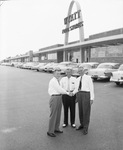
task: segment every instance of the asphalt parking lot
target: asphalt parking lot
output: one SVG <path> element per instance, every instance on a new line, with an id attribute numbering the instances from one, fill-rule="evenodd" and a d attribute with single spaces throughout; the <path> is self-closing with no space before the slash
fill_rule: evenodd
<path id="1" fill-rule="evenodd" d="M 113 83 L 104 81 L 100 81 L 94 82 L 95 92 L 95 100 L 92 106 L 90 126 L 88 135 L 82 135 L 81 131 L 77 131 L 69 126 L 67 128 L 63 129 L 64 133 L 59 135 L 59 134 L 54 138 L 48 137 L 46 133 L 48 128 L 49 110 L 49 96 L 47 91 L 48 87 L 48 83 L 52 76 L 52 74 L 43 73 L 30 70 L 25 70 L 17 68 L 4 66 L 0 66 L 0 150 L 123 150 L 123 87 L 118 87 Z M 78 114 L 78 109 L 76 104 L 76 125 L 79 125 Z M 63 112 L 62 110 L 61 126 L 63 121 Z"/>

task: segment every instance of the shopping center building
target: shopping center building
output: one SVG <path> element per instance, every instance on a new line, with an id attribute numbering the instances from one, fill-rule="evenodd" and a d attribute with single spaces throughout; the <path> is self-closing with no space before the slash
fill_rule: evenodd
<path id="1" fill-rule="evenodd" d="M 14 57 L 10 57 L 4 60 L 6 62 L 34 62 L 60 62 L 64 61 L 81 62 L 100 62 L 98 63 L 105 62 L 114 62 L 123 63 L 123 28 L 116 29 L 96 34 L 92 35 L 85 39 L 83 30 L 84 26 L 83 22 L 81 9 L 79 3 L 76 1 L 72 1 L 69 8 L 68 12 L 68 16 L 64 19 L 64 23 L 66 26 L 66 28 L 62 30 L 62 33 L 65 34 L 65 40 L 63 44 L 58 44 L 38 49 L 40 50 L 36 51 L 31 50 L 25 54 L 21 55 L 18 55 Z M 79 30 L 79 40 L 74 42 L 68 43 L 69 33 L 70 32 L 75 29 Z M 77 11 L 71 15 L 71 11 L 74 3 L 77 7 Z M 70 27 L 70 23 L 78 19 L 78 23 Z"/>

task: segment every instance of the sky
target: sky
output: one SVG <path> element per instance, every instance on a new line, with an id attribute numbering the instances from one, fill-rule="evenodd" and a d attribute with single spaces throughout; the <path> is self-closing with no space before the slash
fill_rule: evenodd
<path id="1" fill-rule="evenodd" d="M 65 29 L 64 20 L 67 16 L 69 6 L 72 0 L 10 0 L 4 1 L 0 8 L 0 60 L 6 59 L 8 57 L 13 57 L 17 55 L 24 54 L 33 49 L 33 52 L 37 51 L 41 48 L 57 44 L 64 44 L 64 34 L 62 34 L 62 30 Z M 120 28 L 123 28 L 123 0 L 77 0 L 81 6 L 82 16 L 84 23 L 84 38 L 88 38 L 90 35 Z M 74 30 L 69 32 L 69 42 L 79 40 L 79 33 L 78 28 Z M 72 14 L 77 11 L 75 3 L 72 10 Z M 76 24 L 77 20 L 76 20 L 72 22 L 71 21 L 70 26 Z"/>

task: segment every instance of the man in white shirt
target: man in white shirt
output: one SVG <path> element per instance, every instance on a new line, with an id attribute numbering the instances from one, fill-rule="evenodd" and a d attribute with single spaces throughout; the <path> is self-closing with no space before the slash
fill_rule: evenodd
<path id="1" fill-rule="evenodd" d="M 48 136 L 52 137 L 56 137 L 56 134 L 54 133 L 62 133 L 64 132 L 59 129 L 60 123 L 61 114 L 62 102 L 62 94 L 70 94 L 67 92 L 61 87 L 59 82 L 60 78 L 60 73 L 61 71 L 58 67 L 54 72 L 53 75 L 55 76 L 50 80 L 48 90 L 49 95 L 51 96 L 49 104 L 50 106 L 50 111 L 49 124 L 49 128 L 47 134 Z"/>
<path id="2" fill-rule="evenodd" d="M 80 126 L 75 130 L 79 130 L 84 129 L 82 130 L 84 135 L 86 135 L 88 133 L 88 129 L 90 120 L 91 104 L 93 103 L 94 97 L 94 89 L 93 82 L 90 76 L 85 73 L 87 70 L 82 67 L 81 66 L 78 70 L 78 72 L 80 75 L 81 76 L 76 79 L 76 83 L 75 90 L 73 92 L 74 94 L 77 93 L 76 95 L 76 99 L 78 103 L 79 113 Z"/>
<path id="3" fill-rule="evenodd" d="M 74 77 L 72 77 L 72 68 L 68 68 L 66 71 L 66 75 L 68 76 L 62 78 L 60 82 L 60 84 L 64 90 L 65 89 L 68 93 L 69 91 L 70 95 L 64 94 L 62 97 L 63 106 L 64 110 L 64 122 L 63 127 L 69 126 L 68 125 L 68 111 L 70 108 L 70 122 L 72 127 L 74 128 L 76 127 L 75 124 L 75 103 L 76 95 L 73 95 L 72 91 L 73 92 L 75 88 L 76 78 Z"/>

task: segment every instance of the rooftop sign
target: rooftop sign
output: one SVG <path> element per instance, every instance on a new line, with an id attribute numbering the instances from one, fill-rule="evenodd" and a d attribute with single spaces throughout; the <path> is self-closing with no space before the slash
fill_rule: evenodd
<path id="1" fill-rule="evenodd" d="M 71 22 L 79 18 L 80 18 L 80 14 L 81 10 L 79 10 L 73 14 L 70 15 L 64 19 L 64 23 L 66 26 L 66 24 Z M 63 33 L 65 33 L 80 27 L 83 26 L 83 22 L 84 21 L 80 22 L 68 28 L 63 29 L 62 32 Z"/>
<path id="2" fill-rule="evenodd" d="M 79 18 L 80 18 L 80 14 L 81 10 L 79 10 L 73 14 L 70 15 L 64 19 L 64 23 L 66 26 L 66 24 L 71 22 Z"/>
<path id="3" fill-rule="evenodd" d="M 68 43 L 69 30 L 70 31 L 71 31 L 75 29 L 79 28 L 79 37 L 81 42 L 84 41 L 84 37 L 83 24 L 82 17 L 81 8 L 79 4 L 76 0 L 72 0 L 72 2 L 71 2 L 68 10 L 68 14 L 66 18 L 64 18 L 64 23 L 66 26 L 66 28 L 62 30 L 63 35 L 65 32 L 65 41 L 64 45 L 67 45 Z M 72 14 L 71 14 L 73 6 L 74 2 L 75 3 L 77 7 L 77 11 Z M 71 26 L 70 25 L 71 22 L 77 19 L 78 19 L 78 23 Z"/>

